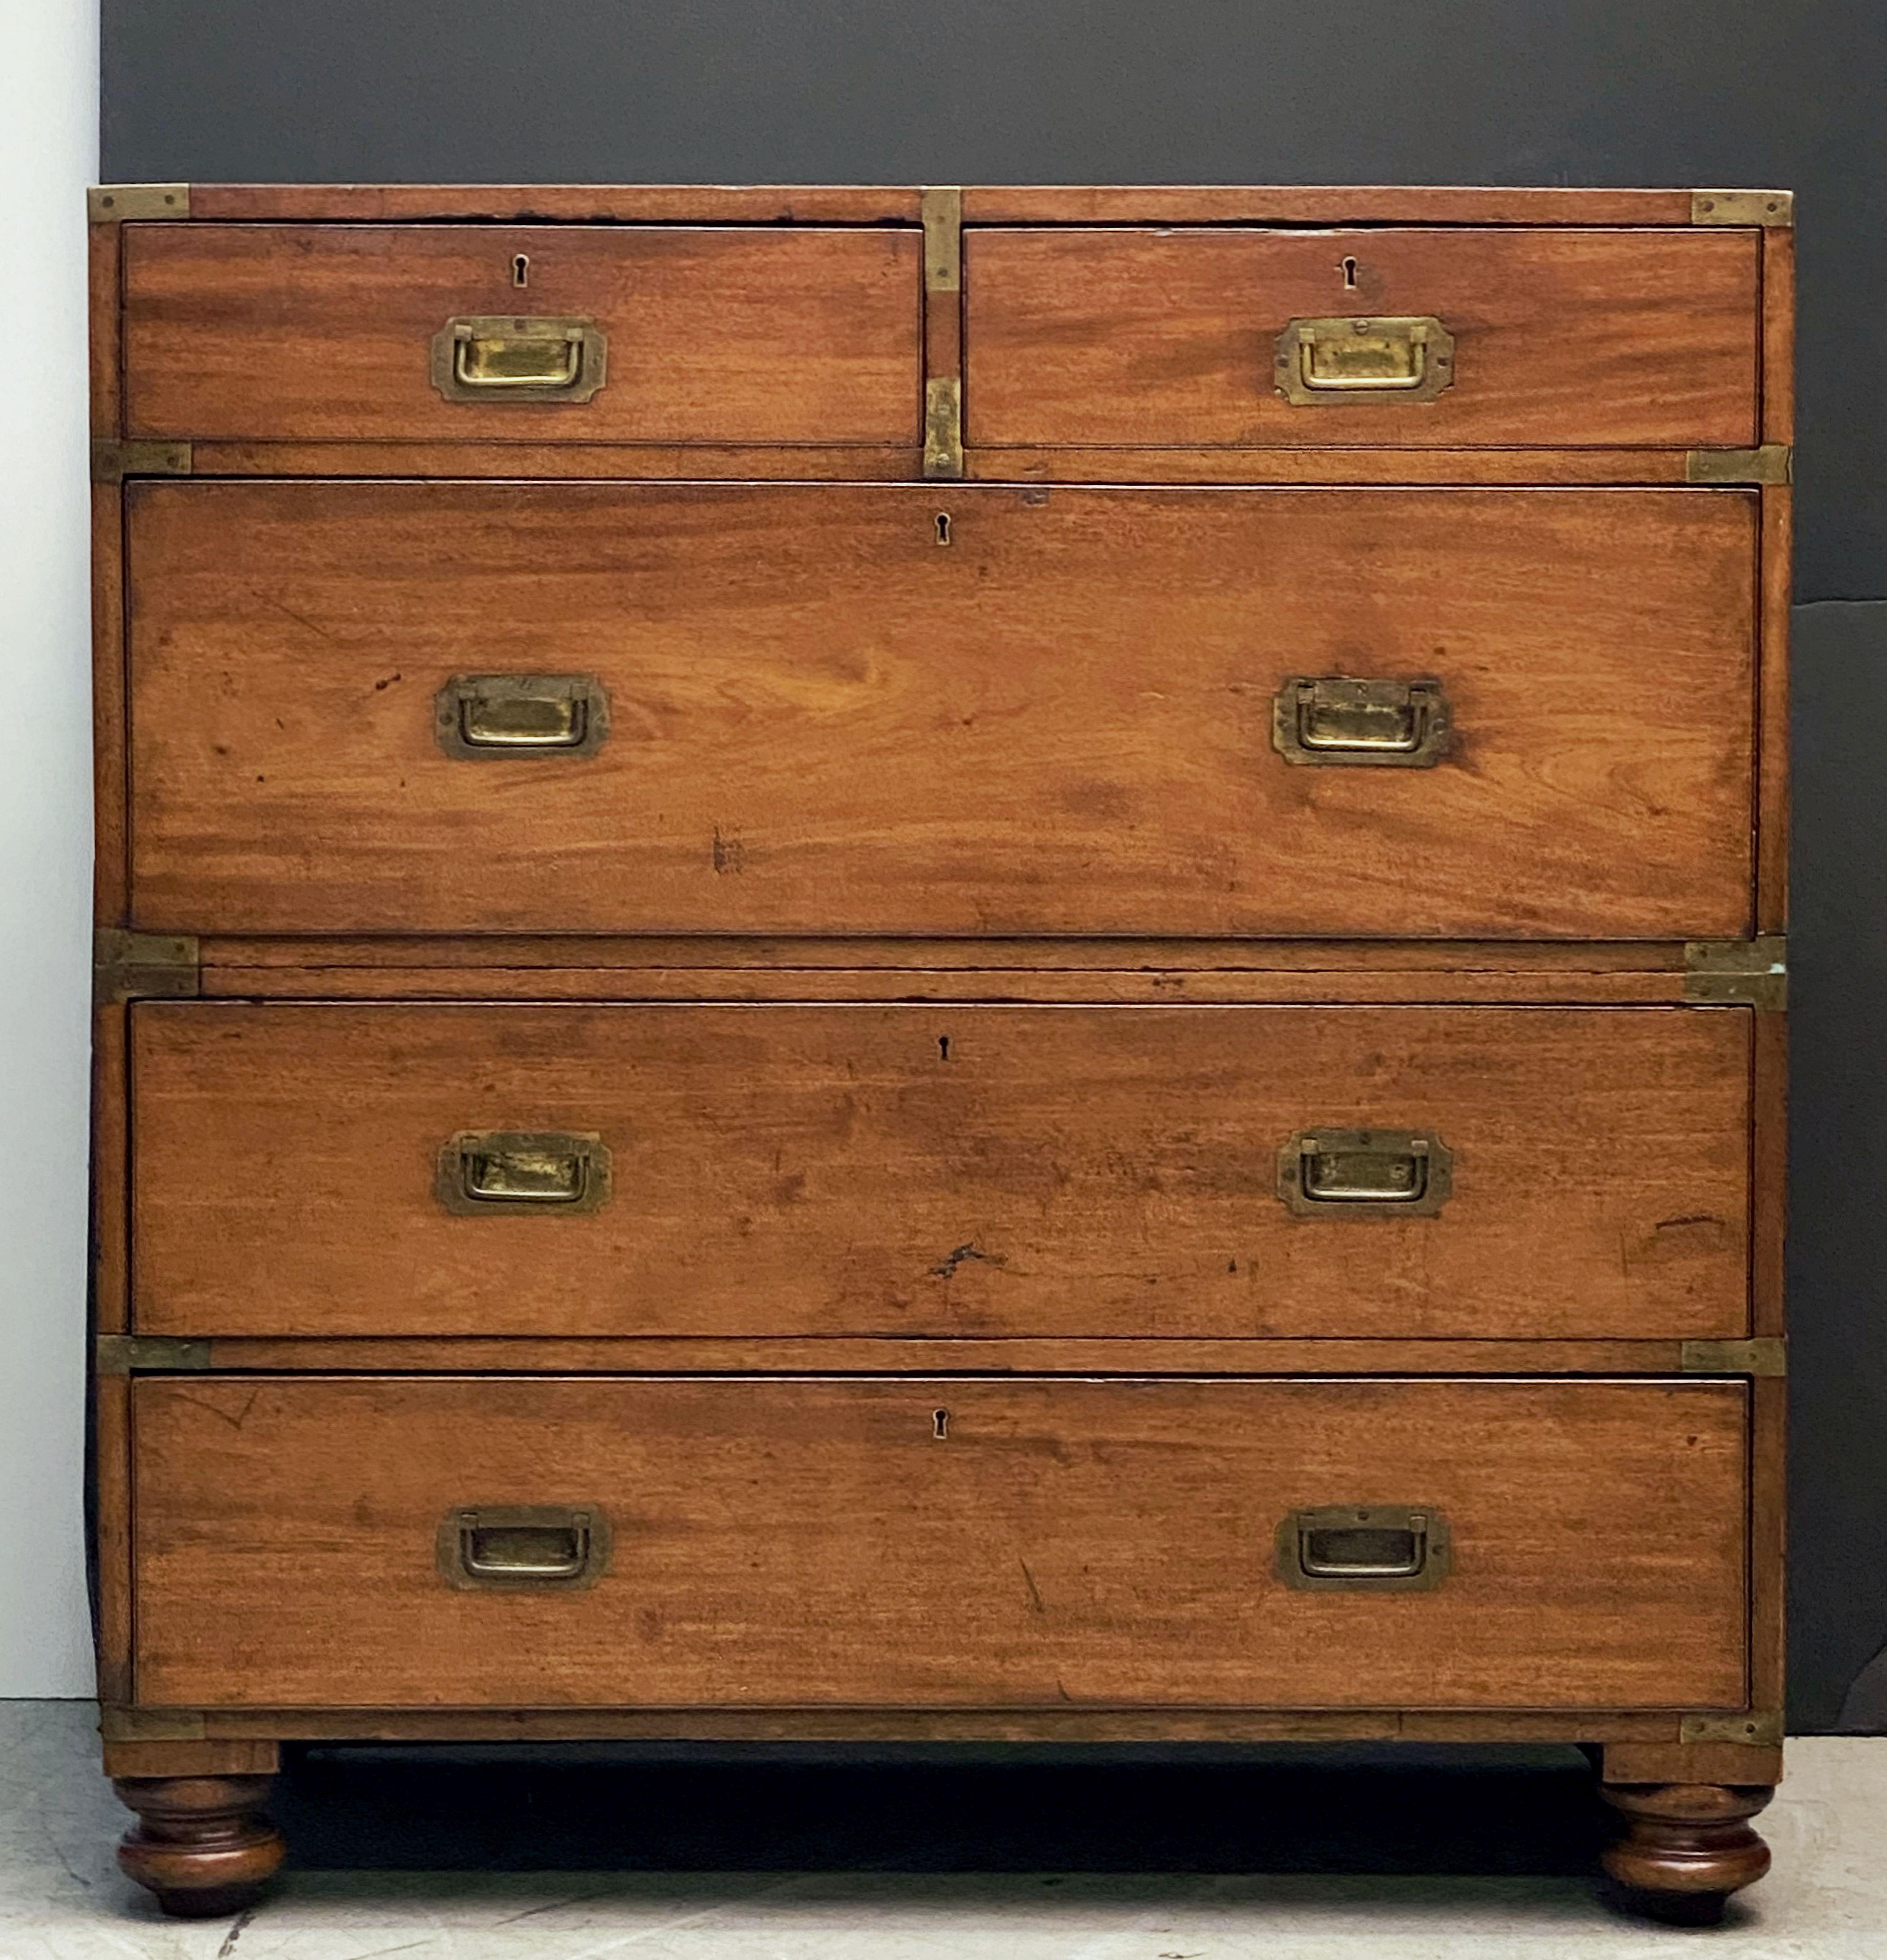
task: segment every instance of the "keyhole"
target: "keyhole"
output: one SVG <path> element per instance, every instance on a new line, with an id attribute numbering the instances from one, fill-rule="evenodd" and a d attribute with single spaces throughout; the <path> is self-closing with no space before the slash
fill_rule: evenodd
<path id="1" fill-rule="evenodd" d="M 951 542 L 951 519 L 948 513 L 938 513 L 935 518 L 935 543 L 940 546 L 949 546 Z"/>
<path id="2" fill-rule="evenodd" d="M 1341 262 L 1344 286 L 1348 290 L 1354 290 L 1357 288 L 1358 262 L 1355 257 L 1345 256 Z"/>
<path id="3" fill-rule="evenodd" d="M 947 1408 L 940 1408 L 933 1411 L 934 1437 L 937 1440 L 946 1440 L 947 1437 L 950 1412 Z"/>
<path id="4" fill-rule="evenodd" d="M 528 254 L 520 253 L 514 256 L 511 262 L 512 279 L 514 288 L 523 288 L 527 287 L 530 262 Z"/>
<path id="5" fill-rule="evenodd" d="M 938 1045 L 940 1060 L 947 1062 L 950 1058 L 950 1038 L 947 1036 L 938 1037 Z"/>

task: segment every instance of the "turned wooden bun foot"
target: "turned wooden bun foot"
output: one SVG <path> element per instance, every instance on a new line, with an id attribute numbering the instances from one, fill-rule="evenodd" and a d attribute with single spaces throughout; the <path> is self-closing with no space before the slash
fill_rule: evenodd
<path id="1" fill-rule="evenodd" d="M 253 1905 L 284 1860 L 285 1841 L 263 1812 L 272 1779 L 266 1776 L 204 1776 L 185 1777 L 116 1779 L 114 1786 L 121 1800 L 137 1814 L 138 1820 L 122 1841 L 116 1856 L 121 1870 L 154 1895 L 163 1911 L 177 1917 L 217 1917 Z"/>
<path id="2" fill-rule="evenodd" d="M 1729 1895 L 1759 1880 L 1771 1868 L 1770 1850 L 1748 1822 L 1768 1803 L 1773 1793 L 1768 1787 L 1659 1784 L 1603 1787 L 1602 1794 L 1628 1820 L 1627 1832 L 1603 1854 L 1604 1869 L 1621 1889 L 1627 1907 L 1648 1915 L 1680 1923 L 1713 1924 L 1719 1919 Z"/>

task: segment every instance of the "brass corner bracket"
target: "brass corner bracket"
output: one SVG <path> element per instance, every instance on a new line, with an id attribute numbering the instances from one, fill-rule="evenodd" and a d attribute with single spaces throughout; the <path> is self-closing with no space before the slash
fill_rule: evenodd
<path id="1" fill-rule="evenodd" d="M 119 1003 L 137 998 L 193 998 L 200 992 L 201 945 L 196 936 L 154 934 L 104 927 L 94 931 L 94 999 L 99 1004 Z"/>
<path id="2" fill-rule="evenodd" d="M 1793 482 L 1793 451 L 1790 444 L 1771 444 L 1753 448 L 1700 448 L 1686 452 L 1685 482 L 1694 485 L 1784 485 Z"/>
<path id="3" fill-rule="evenodd" d="M 91 446 L 91 474 L 93 482 L 116 485 L 132 476 L 186 476 L 193 473 L 193 446 L 188 442 L 122 441 L 94 438 Z"/>
<path id="4" fill-rule="evenodd" d="M 92 187 L 88 191 L 88 212 L 90 222 L 103 223 L 135 220 L 186 218 L 190 215 L 190 186 L 186 183 L 109 185 Z"/>
<path id="5" fill-rule="evenodd" d="M 924 235 L 924 290 L 932 292 L 954 291 L 961 290 L 961 240 L 963 192 L 960 186 L 926 186 L 920 192 L 920 214 Z"/>
<path id="6" fill-rule="evenodd" d="M 1793 192 L 1773 189 L 1741 190 L 1704 189 L 1691 192 L 1691 223 L 1695 225 L 1791 227 L 1794 224 Z"/>
<path id="7" fill-rule="evenodd" d="M 1688 1004 L 1707 1005 L 1747 1005 L 1761 1010 L 1780 1011 L 1787 1005 L 1787 941 L 1777 934 L 1746 941 L 1687 943 L 1685 947 L 1684 998 Z"/>
<path id="8" fill-rule="evenodd" d="M 1763 1378 L 1787 1377 L 1787 1342 L 1782 1337 L 1772 1336 L 1737 1340 L 1685 1340 L 1681 1345 L 1681 1370 L 1692 1374 L 1741 1374 Z"/>
<path id="9" fill-rule="evenodd" d="M 1730 1743 L 1756 1747 L 1778 1748 L 1784 1743 L 1784 1717 L 1779 1710 L 1729 1716 L 1694 1715 L 1682 1717 L 1680 1724 L 1680 1742 L 1685 1744 Z"/>
<path id="10" fill-rule="evenodd" d="M 944 307 L 953 307 L 962 288 L 962 189 L 956 186 L 925 186 L 919 195 L 924 240 L 924 285 L 927 307 L 939 295 Z M 928 373 L 924 383 L 922 474 L 928 480 L 957 480 L 964 476 L 961 358 L 955 373 Z"/>
<path id="11" fill-rule="evenodd" d="M 94 1338 L 94 1369 L 97 1376 L 124 1376 L 135 1373 L 202 1372 L 212 1367 L 211 1343 L 206 1339 L 148 1335 L 101 1335 Z"/>

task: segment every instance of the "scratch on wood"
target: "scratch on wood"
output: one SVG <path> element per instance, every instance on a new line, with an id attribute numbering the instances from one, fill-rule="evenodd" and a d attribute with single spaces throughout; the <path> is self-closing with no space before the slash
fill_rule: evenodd
<path id="1" fill-rule="evenodd" d="M 1045 1614 L 1045 1606 L 1036 1583 L 1026 1561 L 1019 1559 L 1018 1562 L 1032 1602 L 1033 1610 L 1039 1614 Z"/>
<path id="2" fill-rule="evenodd" d="M 930 1276 L 947 1280 L 953 1277 L 959 1266 L 967 1262 L 988 1263 L 999 1268 L 1007 1265 L 1004 1255 L 986 1254 L 972 1242 L 960 1246 L 952 1250 L 940 1264 L 928 1270 Z"/>
<path id="3" fill-rule="evenodd" d="M 738 873 L 744 868 L 745 848 L 739 832 L 724 832 L 718 825 L 713 830 L 711 854 L 713 869 L 718 873 Z"/>

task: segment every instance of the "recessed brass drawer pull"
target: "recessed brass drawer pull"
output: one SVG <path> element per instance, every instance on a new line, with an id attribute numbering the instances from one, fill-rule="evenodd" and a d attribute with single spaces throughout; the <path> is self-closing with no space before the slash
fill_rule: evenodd
<path id="1" fill-rule="evenodd" d="M 1273 740 L 1278 752 L 1294 765 L 1431 768 L 1448 752 L 1452 736 L 1452 715 L 1440 682 L 1427 679 L 1407 682 L 1327 676 L 1291 678 L 1274 697 Z"/>
<path id="2" fill-rule="evenodd" d="M 1350 1220 L 1435 1216 L 1451 1194 L 1453 1155 L 1434 1134 L 1404 1130 L 1342 1130 L 1319 1128 L 1294 1134 L 1280 1150 L 1277 1195 L 1296 1217 Z"/>
<path id="3" fill-rule="evenodd" d="M 1450 385 L 1454 377 L 1454 338 L 1434 317 L 1344 317 L 1292 320 L 1277 339 L 1274 367 L 1278 390 L 1293 404 L 1305 406 L 1433 400 Z"/>
<path id="4" fill-rule="evenodd" d="M 1304 1509 L 1288 1513 L 1277 1529 L 1277 1571 L 1285 1583 L 1299 1590 L 1418 1590 L 1434 1588 L 1446 1576 L 1449 1560 L 1449 1534 L 1445 1517 L 1430 1507 L 1337 1507 Z"/>
<path id="5" fill-rule="evenodd" d="M 593 755 L 609 732 L 608 695 L 600 681 L 587 676 L 511 674 L 455 675 L 438 691 L 434 701 L 435 733 L 443 749 L 455 759 L 484 759 L 551 756 Z"/>
<path id="6" fill-rule="evenodd" d="M 466 1216 L 532 1212 L 589 1213 L 597 1211 L 609 1195 L 611 1155 L 598 1136 L 582 1133 L 460 1132 L 450 1138 L 438 1153 L 435 1188 L 440 1202 L 449 1213 Z"/>
<path id="7" fill-rule="evenodd" d="M 436 1550 L 438 1569 L 448 1583 L 460 1589 L 578 1589 L 593 1583 L 606 1568 L 612 1544 L 608 1519 L 601 1510 L 590 1507 L 539 1506 L 457 1507 L 446 1514 L 438 1530 Z"/>
<path id="8" fill-rule="evenodd" d="M 606 336 L 587 319 L 480 316 L 450 319 L 431 342 L 431 380 L 444 398 L 452 401 L 587 402 L 603 386 L 606 377 Z"/>

